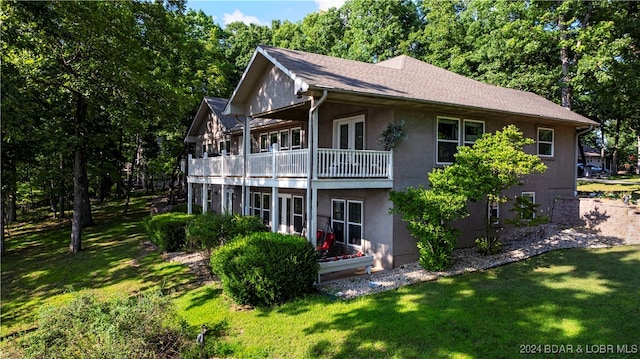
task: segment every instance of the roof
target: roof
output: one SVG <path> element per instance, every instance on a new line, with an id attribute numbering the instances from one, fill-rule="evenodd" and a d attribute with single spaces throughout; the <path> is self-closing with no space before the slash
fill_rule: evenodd
<path id="1" fill-rule="evenodd" d="M 228 101 L 227 99 L 214 97 L 204 97 L 189 129 L 186 137 L 185 142 L 195 142 L 195 136 L 197 136 L 197 132 L 203 122 L 207 120 L 207 113 L 213 113 L 220 121 L 224 132 L 235 130 L 238 127 L 242 128 L 242 124 L 235 120 L 235 116 L 223 115 L 223 111 Z"/>
<path id="2" fill-rule="evenodd" d="M 230 101 L 226 111 L 230 112 L 230 105 L 245 101 L 253 88 L 254 81 L 265 68 L 265 61 L 270 62 L 294 80 L 299 91 L 322 90 L 388 98 L 480 110 L 484 110 L 564 121 L 584 125 L 597 125 L 597 123 L 533 93 L 486 84 L 404 55 L 374 64 L 270 46 L 259 45 Z M 245 80 L 248 84 L 243 87 Z"/>

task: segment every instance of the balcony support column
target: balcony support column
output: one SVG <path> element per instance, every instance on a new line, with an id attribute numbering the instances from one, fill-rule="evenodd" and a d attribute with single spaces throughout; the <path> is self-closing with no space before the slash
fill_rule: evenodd
<path id="1" fill-rule="evenodd" d="M 202 186 L 202 191 L 201 195 L 202 203 L 202 212 L 203 214 L 207 213 L 208 207 L 207 199 L 208 185 L 205 183 L 203 183 Z"/>
<path id="2" fill-rule="evenodd" d="M 192 214 L 193 212 L 193 203 L 192 205 L 193 197 L 193 183 L 191 182 L 187 182 L 187 212 L 188 214 Z"/>
<path id="3" fill-rule="evenodd" d="M 242 214 L 246 216 L 250 214 L 249 211 L 250 203 L 250 188 L 246 184 L 247 180 L 248 168 L 248 156 L 251 152 L 250 125 L 250 117 L 244 116 L 243 127 L 243 148 L 242 152 L 243 158 L 243 166 L 242 189 L 242 198 L 241 202 L 242 210 Z"/>
<path id="4" fill-rule="evenodd" d="M 317 162 L 318 134 L 318 127 L 319 117 L 318 112 L 319 108 L 328 96 L 328 91 L 325 89 L 321 98 L 317 100 L 312 97 L 311 101 L 311 106 L 309 112 L 307 141 L 309 150 L 307 180 L 307 230 L 307 239 L 315 248 L 317 245 L 316 230 L 317 232 L 317 189 L 313 181 L 317 179 Z"/>
<path id="5" fill-rule="evenodd" d="M 271 231 L 277 234 L 279 227 L 279 206 L 278 208 L 279 192 L 278 187 L 272 187 L 271 200 L 271 206 L 270 204 L 271 212 Z"/>

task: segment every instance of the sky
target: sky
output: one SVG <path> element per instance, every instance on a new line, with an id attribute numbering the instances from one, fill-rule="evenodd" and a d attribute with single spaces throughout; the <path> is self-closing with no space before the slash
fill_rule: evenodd
<path id="1" fill-rule="evenodd" d="M 292 22 L 297 22 L 303 19 L 307 14 L 321 10 L 325 10 L 331 7 L 340 7 L 346 0 L 187 0 L 187 7 L 196 10 L 201 10 L 206 14 L 212 16 L 215 22 L 223 27 L 232 22 L 241 21 L 247 24 L 251 23 L 270 26 L 272 20 L 288 20 Z"/>

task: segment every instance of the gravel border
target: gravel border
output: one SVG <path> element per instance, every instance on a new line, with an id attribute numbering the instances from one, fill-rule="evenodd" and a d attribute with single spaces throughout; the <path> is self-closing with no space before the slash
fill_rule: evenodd
<path id="1" fill-rule="evenodd" d="M 418 282 L 429 281 L 442 277 L 477 271 L 494 267 L 521 260 L 553 250 L 569 248 L 604 248 L 622 245 L 640 244 L 640 240 L 625 240 L 618 238 L 601 236 L 592 231 L 584 229 L 564 228 L 554 224 L 549 224 L 530 228 L 513 228 L 501 234 L 501 238 L 503 242 L 503 251 L 499 254 L 486 256 L 479 253 L 473 248 L 456 249 L 453 253 L 454 264 L 448 270 L 439 272 L 429 272 L 421 268 L 417 262 L 410 263 L 391 270 L 386 270 L 368 275 L 331 281 L 317 285 L 318 289 L 330 295 L 341 298 L 348 299 L 368 294 L 385 291 Z"/>

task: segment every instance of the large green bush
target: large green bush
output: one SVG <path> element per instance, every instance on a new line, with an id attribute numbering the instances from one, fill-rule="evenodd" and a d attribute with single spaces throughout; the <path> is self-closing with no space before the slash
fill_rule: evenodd
<path id="1" fill-rule="evenodd" d="M 452 263 L 452 257 L 459 231 L 453 227 L 451 223 L 465 215 L 465 197 L 452 193 L 441 193 L 431 190 L 426 190 L 422 187 L 416 188 L 409 187 L 403 191 L 392 191 L 389 196 L 394 206 L 389 212 L 402 214 L 402 219 L 407 222 L 407 227 L 412 237 L 416 238 L 419 251 L 419 264 L 427 270 L 434 271 L 442 270 Z"/>
<path id="2" fill-rule="evenodd" d="M 270 306 L 286 302 L 303 296 L 311 292 L 316 279 L 319 267 L 313 246 L 302 237 L 268 232 L 259 232 L 238 239 L 215 250 L 212 255 L 211 260 L 212 269 L 222 280 L 223 287 L 227 294 L 240 304 L 246 304 L 254 306 Z"/>
<path id="3" fill-rule="evenodd" d="M 159 247 L 161 251 L 177 251 L 182 249 L 186 242 L 186 227 L 193 216 L 185 213 L 164 213 L 145 218 L 145 228 L 150 240 Z"/>
<path id="4" fill-rule="evenodd" d="M 201 250 L 214 248 L 229 242 L 236 237 L 242 235 L 248 235 L 255 232 L 263 232 L 268 230 L 259 218 L 254 216 L 244 216 L 237 214 L 218 214 L 209 212 L 202 215 L 195 216 L 190 222 L 186 229 L 186 239 L 188 248 L 194 250 Z"/>
<path id="5" fill-rule="evenodd" d="M 84 295 L 65 305 L 44 308 L 39 315 L 38 329 L 25 339 L 25 358 L 145 358 L 168 357 L 167 354 L 178 353 L 193 345 L 185 329 L 186 325 L 179 320 L 170 300 L 159 293 L 154 292 L 136 297 L 120 297 L 107 301 L 99 301 L 94 296 Z"/>

